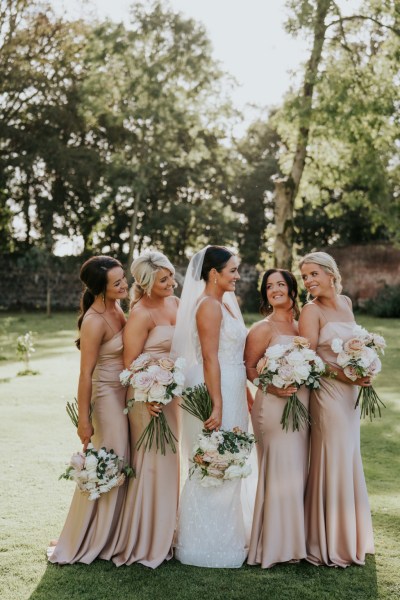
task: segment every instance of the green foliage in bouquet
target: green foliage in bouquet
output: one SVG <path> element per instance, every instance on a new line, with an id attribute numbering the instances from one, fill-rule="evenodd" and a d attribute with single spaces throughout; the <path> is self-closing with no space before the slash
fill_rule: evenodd
<path id="1" fill-rule="evenodd" d="M 186 388 L 182 393 L 182 397 L 183 403 L 179 406 L 203 422 L 204 422 L 209 418 L 212 412 L 212 400 L 205 384 L 201 384 L 190 388 Z"/>

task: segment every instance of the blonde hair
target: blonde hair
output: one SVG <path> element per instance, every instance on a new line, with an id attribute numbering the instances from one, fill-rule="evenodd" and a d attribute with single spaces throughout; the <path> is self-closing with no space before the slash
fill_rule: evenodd
<path id="1" fill-rule="evenodd" d="M 341 277 L 339 270 L 335 261 L 333 257 L 326 253 L 321 251 L 313 252 L 308 254 L 301 259 L 299 263 L 299 269 L 305 264 L 313 263 L 321 266 L 326 273 L 333 276 L 334 287 L 337 294 L 339 294 L 342 292 Z"/>
<path id="2" fill-rule="evenodd" d="M 132 262 L 130 270 L 134 280 L 130 293 L 131 302 L 130 303 L 130 309 L 146 294 L 150 296 L 156 278 L 157 272 L 163 269 L 167 269 L 173 274 L 175 274 L 175 268 L 166 256 L 160 252 L 156 251 L 147 251 Z"/>

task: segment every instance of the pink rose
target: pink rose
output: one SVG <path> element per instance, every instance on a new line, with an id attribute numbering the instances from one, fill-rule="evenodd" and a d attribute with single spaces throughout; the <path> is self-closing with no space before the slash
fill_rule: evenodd
<path id="1" fill-rule="evenodd" d="M 158 363 L 161 368 L 164 369 L 171 371 L 174 368 L 175 364 L 173 360 L 167 357 L 165 358 L 163 358 L 159 359 Z"/>
<path id="2" fill-rule="evenodd" d="M 348 365 L 343 369 L 344 373 L 350 380 L 355 381 L 358 377 L 356 370 L 352 365 Z"/>
<path id="3" fill-rule="evenodd" d="M 293 344 L 302 348 L 309 348 L 310 346 L 310 342 L 305 338 L 301 336 L 295 336 L 293 339 Z"/>
<path id="4" fill-rule="evenodd" d="M 256 366 L 256 369 L 258 374 L 262 374 L 268 363 L 268 361 L 267 357 L 263 356 L 258 362 Z"/>
<path id="5" fill-rule="evenodd" d="M 344 343 L 344 350 L 346 353 L 355 354 L 361 352 L 365 346 L 364 342 L 361 339 L 357 338 L 351 338 Z"/>
<path id="6" fill-rule="evenodd" d="M 142 391 L 148 391 L 154 382 L 154 377 L 152 374 L 145 371 L 141 371 L 136 373 L 131 380 L 132 387 L 138 389 Z"/>
<path id="7" fill-rule="evenodd" d="M 85 462 L 85 456 L 81 453 L 76 453 L 72 455 L 70 462 L 70 466 L 72 466 L 76 471 L 80 471 L 83 469 Z"/>
<path id="8" fill-rule="evenodd" d="M 372 377 L 375 377 L 381 370 L 381 362 L 379 358 L 376 358 L 369 366 L 368 370 L 368 374 Z"/>
<path id="9" fill-rule="evenodd" d="M 286 385 L 290 385 L 289 384 L 294 382 L 295 380 L 295 375 L 293 367 L 290 365 L 282 365 L 278 370 L 278 375 L 281 379 L 285 381 Z"/>
<path id="10" fill-rule="evenodd" d="M 155 381 L 165 386 L 167 386 L 172 383 L 174 379 L 173 378 L 172 372 L 163 368 L 159 367 L 157 371 L 152 373 L 155 377 Z"/>

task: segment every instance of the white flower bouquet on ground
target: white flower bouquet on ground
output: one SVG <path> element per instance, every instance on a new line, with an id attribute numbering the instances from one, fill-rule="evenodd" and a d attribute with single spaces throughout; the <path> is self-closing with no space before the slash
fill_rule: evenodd
<path id="1" fill-rule="evenodd" d="M 354 331 L 355 335 L 351 338 L 344 342 L 341 338 L 336 338 L 332 341 L 331 348 L 337 355 L 337 364 L 342 368 L 344 373 L 350 380 L 354 381 L 359 378 L 367 377 L 374 378 L 381 370 L 382 366 L 378 354 L 379 351 L 383 356 L 386 343 L 383 337 L 369 332 L 360 326 L 356 326 Z M 356 401 L 355 408 L 360 404 L 361 416 L 364 418 L 369 415 L 371 422 L 373 417 L 375 418 L 377 412 L 381 417 L 381 406 L 386 407 L 380 399 L 372 386 L 369 387 L 360 387 L 359 393 Z"/>
<path id="2" fill-rule="evenodd" d="M 259 361 L 256 367 L 258 377 L 253 381 L 254 385 L 259 386 L 266 393 L 270 384 L 281 390 L 295 385 L 298 389 L 303 384 L 312 389 L 320 386 L 319 380 L 325 371 L 325 364 L 310 347 L 308 340 L 299 336 L 295 336 L 290 344 L 276 344 L 267 348 L 264 355 Z M 288 431 L 291 420 L 293 431 L 310 425 L 310 416 L 307 409 L 299 399 L 295 392 L 287 400 L 281 419 L 282 428 Z"/>
<path id="3" fill-rule="evenodd" d="M 203 429 L 193 449 L 192 465 L 189 471 L 189 478 L 195 477 L 203 487 L 217 487 L 229 480 L 247 477 L 251 472 L 251 466 L 246 463 L 255 442 L 255 436 L 242 431 L 239 427 L 234 427 L 232 431 L 221 430 L 217 431 L 211 431 Z M 208 419 L 212 411 L 212 401 L 205 385 L 201 384 L 192 388 L 188 388 L 182 392 L 183 403 L 181 404 L 182 408 L 203 422 Z"/>
<path id="4" fill-rule="evenodd" d="M 113 450 L 107 451 L 104 447 L 97 451 L 90 442 L 85 452 L 78 452 L 73 454 L 66 470 L 59 478 L 74 481 L 77 485 L 80 491 L 88 495 L 88 500 L 96 500 L 103 494 L 108 492 L 115 487 L 122 485 L 127 477 L 135 476 L 132 468 L 128 466 L 122 467 L 123 459 L 115 454 Z"/>
<path id="5" fill-rule="evenodd" d="M 129 368 L 124 370 L 120 375 L 121 385 L 130 386 L 134 389 L 133 397 L 127 401 L 127 406 L 124 411 L 126 415 L 136 402 L 147 402 L 166 405 L 172 401 L 173 397 L 181 394 L 184 382 L 183 370 L 185 366 L 185 359 L 179 358 L 174 361 L 168 357 L 157 359 L 150 354 L 146 353 L 138 356 L 132 363 Z M 176 438 L 169 426 L 164 414 L 161 411 L 157 417 L 152 416 L 148 425 L 143 432 L 136 445 L 137 450 L 144 444 L 146 450 L 151 449 L 154 441 L 156 445 L 156 451 L 160 450 L 164 456 L 168 444 L 172 451 L 176 452 Z"/>

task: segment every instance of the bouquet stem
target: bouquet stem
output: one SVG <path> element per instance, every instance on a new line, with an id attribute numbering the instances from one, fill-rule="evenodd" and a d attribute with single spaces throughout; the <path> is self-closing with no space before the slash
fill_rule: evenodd
<path id="1" fill-rule="evenodd" d="M 360 418 L 365 418 L 368 414 L 371 422 L 376 416 L 376 410 L 381 418 L 381 409 L 380 405 L 385 408 L 386 408 L 385 404 L 381 401 L 373 387 L 370 387 L 360 387 L 359 393 L 356 401 L 355 410 L 360 403 Z"/>
<path id="2" fill-rule="evenodd" d="M 311 418 L 307 409 L 299 399 L 296 393 L 289 397 L 285 405 L 280 422 L 283 430 L 284 428 L 287 432 L 289 428 L 290 420 L 292 421 L 292 431 L 298 431 L 304 427 L 309 427 L 311 423 Z"/>
<path id="3" fill-rule="evenodd" d="M 170 446 L 173 453 L 176 453 L 176 447 L 175 442 L 178 441 L 170 428 L 163 412 L 160 412 L 158 417 L 152 416 L 149 423 L 141 435 L 136 445 L 136 449 L 139 450 L 143 443 L 146 451 L 150 450 L 152 446 L 154 438 L 155 436 L 156 452 L 160 450 L 162 455 L 165 455 L 166 451 L 166 445 Z"/>
<path id="4" fill-rule="evenodd" d="M 209 418 L 212 412 L 212 400 L 205 384 L 201 384 L 191 388 L 187 388 L 183 391 L 182 396 L 183 403 L 179 406 L 198 419 L 204 422 Z"/>

